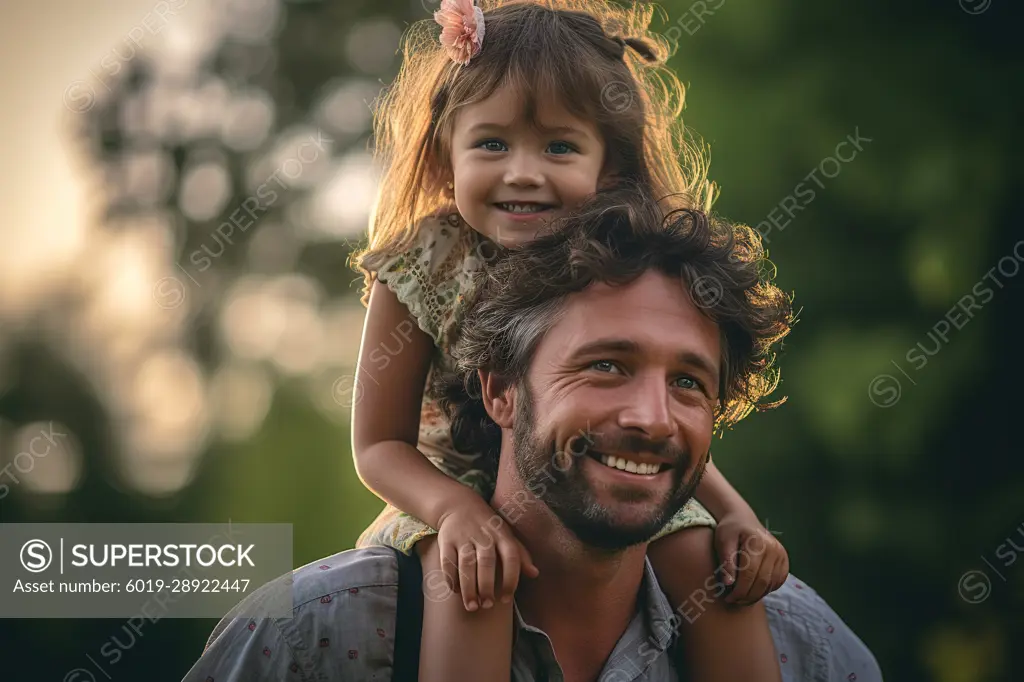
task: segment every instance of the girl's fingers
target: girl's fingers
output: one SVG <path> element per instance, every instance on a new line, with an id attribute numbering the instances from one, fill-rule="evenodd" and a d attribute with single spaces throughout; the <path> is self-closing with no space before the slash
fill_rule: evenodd
<path id="1" fill-rule="evenodd" d="M 528 577 L 535 578 L 540 574 L 539 568 L 535 564 L 530 553 L 525 546 L 517 538 L 515 542 L 517 546 L 518 555 L 521 559 L 522 565 L 522 570 L 526 573 Z"/>
<path id="2" fill-rule="evenodd" d="M 483 608 L 490 608 L 494 602 L 494 595 L 495 575 L 497 568 L 495 542 L 490 537 L 487 545 L 477 545 L 476 550 L 477 572 L 477 589 L 480 603 Z"/>
<path id="3" fill-rule="evenodd" d="M 777 579 L 778 579 L 779 583 L 776 589 L 784 584 L 788 578 L 790 573 L 790 564 L 788 556 L 788 553 L 784 552 L 782 563 L 783 561 L 783 566 Z"/>
<path id="4" fill-rule="evenodd" d="M 728 586 L 734 583 L 736 578 L 736 557 L 738 549 L 738 544 L 735 537 L 731 536 L 722 539 L 720 543 L 719 552 L 722 562 L 723 583 Z"/>
<path id="5" fill-rule="evenodd" d="M 440 554 L 441 569 L 450 590 L 453 592 L 460 590 L 459 569 L 459 561 L 457 549 L 453 544 L 438 542 L 438 546 Z"/>
<path id="6" fill-rule="evenodd" d="M 747 599 L 747 603 L 751 604 L 760 600 L 772 590 L 772 585 L 773 571 L 775 562 L 766 560 L 761 563 L 753 586 Z"/>
<path id="7" fill-rule="evenodd" d="M 789 572 L 789 564 L 788 557 L 784 552 L 777 562 L 772 574 L 773 582 L 771 590 L 773 592 L 779 589 L 787 580 Z"/>
<path id="8" fill-rule="evenodd" d="M 760 559 L 757 555 L 754 555 L 745 547 L 739 550 L 743 555 L 745 559 L 742 570 L 737 571 L 734 577 L 736 583 L 725 601 L 732 603 L 736 603 L 746 600 L 755 580 L 757 576 L 757 567 L 753 564 Z"/>
<path id="9" fill-rule="evenodd" d="M 458 555 L 459 576 L 461 591 L 465 608 L 469 611 L 476 611 L 479 607 L 477 591 L 477 574 L 476 547 L 471 543 L 466 543 L 459 548 Z"/>
<path id="10" fill-rule="evenodd" d="M 500 599 L 505 603 L 509 602 L 517 589 L 520 570 L 520 554 L 514 542 L 502 538 L 497 542 L 502 568 L 502 581 Z"/>

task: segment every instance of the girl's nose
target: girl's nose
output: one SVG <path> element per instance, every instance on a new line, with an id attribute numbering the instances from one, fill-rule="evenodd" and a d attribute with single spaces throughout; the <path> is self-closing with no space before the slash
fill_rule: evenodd
<path id="1" fill-rule="evenodd" d="M 531 154 L 520 153 L 512 155 L 505 170 L 504 181 L 507 185 L 534 187 L 543 185 L 545 180 L 540 161 Z"/>

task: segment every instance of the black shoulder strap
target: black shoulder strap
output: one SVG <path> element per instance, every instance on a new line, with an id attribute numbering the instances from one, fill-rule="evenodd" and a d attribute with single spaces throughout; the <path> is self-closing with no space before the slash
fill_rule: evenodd
<path id="1" fill-rule="evenodd" d="M 417 554 L 408 555 L 395 549 L 399 578 L 394 651 L 393 682 L 417 682 L 419 677 L 419 663 L 423 615 L 422 566 Z"/>

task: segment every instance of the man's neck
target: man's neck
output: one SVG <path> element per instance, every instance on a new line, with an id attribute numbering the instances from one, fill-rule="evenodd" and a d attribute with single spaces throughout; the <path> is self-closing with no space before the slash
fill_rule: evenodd
<path id="1" fill-rule="evenodd" d="M 545 632 L 550 638 L 567 679 L 596 679 L 605 661 L 634 616 L 645 565 L 646 545 L 640 545 L 616 552 L 607 552 L 586 546 L 567 530 L 541 500 L 528 491 L 515 472 L 504 471 L 498 478 L 492 504 L 498 510 L 505 505 L 516 510 L 514 530 L 529 551 L 540 572 L 536 579 L 521 579 L 516 594 L 516 602 L 525 621 Z"/>

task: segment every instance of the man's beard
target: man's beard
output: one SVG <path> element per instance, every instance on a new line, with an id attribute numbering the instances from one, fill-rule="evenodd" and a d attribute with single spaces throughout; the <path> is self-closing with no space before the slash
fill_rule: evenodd
<path id="1" fill-rule="evenodd" d="M 671 459 L 672 492 L 641 521 L 630 523 L 616 519 L 614 511 L 598 502 L 582 470 L 582 457 L 587 457 L 570 442 L 567 447 L 575 454 L 556 456 L 557 450 L 554 443 L 544 443 L 535 433 L 532 390 L 524 379 L 516 392 L 517 405 L 513 433 L 514 462 L 520 478 L 529 491 L 542 491 L 538 497 L 580 541 L 590 547 L 607 550 L 619 550 L 650 540 L 692 496 L 704 472 L 707 461 L 706 452 L 688 481 L 682 481 L 691 460 L 691 454 L 668 443 L 653 444 L 645 439 L 626 437 L 619 440 L 617 451 L 646 450 Z M 645 495 L 639 490 L 632 494 L 625 488 L 616 491 L 616 497 L 625 502 L 637 502 Z M 593 438 L 588 434 L 586 440 L 592 442 Z M 601 452 L 601 447 L 597 446 L 592 449 Z"/>

